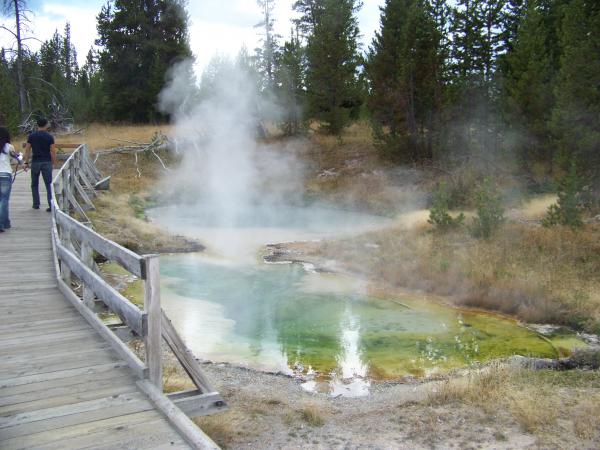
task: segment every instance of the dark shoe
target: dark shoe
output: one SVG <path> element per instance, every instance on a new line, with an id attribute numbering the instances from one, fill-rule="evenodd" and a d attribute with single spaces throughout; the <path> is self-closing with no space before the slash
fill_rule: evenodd
<path id="1" fill-rule="evenodd" d="M 0 229 L 0 233 L 1 233 L 6 231 L 4 229 Z"/>
<path id="2" fill-rule="evenodd" d="M 47 212 L 51 212 L 51 207 L 47 207 L 46 210 Z"/>
<path id="3" fill-rule="evenodd" d="M 39 209 L 39 206 L 34 206 L 36 205 L 32 206 L 32 209 L 37 209 L 35 210 Z"/>

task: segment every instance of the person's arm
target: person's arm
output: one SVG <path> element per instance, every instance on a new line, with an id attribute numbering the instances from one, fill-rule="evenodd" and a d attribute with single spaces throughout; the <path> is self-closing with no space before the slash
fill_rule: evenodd
<path id="1" fill-rule="evenodd" d="M 50 147 L 50 151 L 51 155 L 52 164 L 54 167 L 57 163 L 57 153 L 56 144 L 52 144 Z"/>
<path id="2" fill-rule="evenodd" d="M 31 152 L 32 148 L 30 143 L 28 141 L 25 146 L 24 165 L 25 165 L 24 168 L 26 171 L 30 166 L 30 160 Z"/>
<path id="3" fill-rule="evenodd" d="M 21 164 L 23 161 L 23 155 L 16 151 L 14 147 L 11 144 L 10 146 L 9 150 L 9 154 L 13 159 L 17 160 L 17 164 Z"/>

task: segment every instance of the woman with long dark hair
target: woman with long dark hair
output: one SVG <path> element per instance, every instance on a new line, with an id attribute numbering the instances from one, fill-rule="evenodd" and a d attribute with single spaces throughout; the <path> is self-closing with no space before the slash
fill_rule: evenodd
<path id="1" fill-rule="evenodd" d="M 10 142 L 10 134 L 7 128 L 3 127 L 0 127 L 0 232 L 3 232 L 11 227 L 9 216 L 9 201 L 12 185 L 12 170 L 10 162 L 11 157 L 15 157 L 16 156 L 14 148 Z"/>

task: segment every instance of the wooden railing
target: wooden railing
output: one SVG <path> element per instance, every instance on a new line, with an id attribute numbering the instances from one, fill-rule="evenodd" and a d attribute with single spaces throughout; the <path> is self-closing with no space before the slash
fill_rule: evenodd
<path id="1" fill-rule="evenodd" d="M 103 177 L 92 162 L 86 145 L 81 145 L 71 154 L 53 180 L 52 238 L 59 289 L 87 320 L 110 344 L 128 364 L 140 380 L 139 384 L 156 404 L 165 408 L 176 416 L 182 411 L 189 416 L 206 415 L 226 409 L 226 404 L 204 376 L 196 359 L 187 347 L 161 308 L 160 297 L 159 255 L 139 255 L 104 237 L 93 230 L 85 211 L 95 208 L 92 200 L 98 188 L 106 188 L 109 180 Z M 95 254 L 115 263 L 144 282 L 144 309 L 140 310 L 106 281 L 95 261 Z M 163 395 L 161 351 L 161 342 L 163 338 L 197 387 L 193 390 Z M 141 361 L 135 354 L 95 313 L 103 307 L 120 318 L 122 325 L 143 340 L 145 349 L 145 362 Z M 173 411 L 173 404 L 180 409 Z"/>

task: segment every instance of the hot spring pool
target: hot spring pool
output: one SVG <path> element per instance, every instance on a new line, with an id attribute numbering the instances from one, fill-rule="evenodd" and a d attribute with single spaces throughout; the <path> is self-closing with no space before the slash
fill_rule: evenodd
<path id="1" fill-rule="evenodd" d="M 566 348 L 581 345 L 575 338 L 563 337 L 553 343 L 509 319 L 486 313 L 460 310 L 414 295 L 387 297 L 373 296 L 362 282 L 341 275 L 309 272 L 298 264 L 266 264 L 256 257 L 259 243 L 315 237 L 387 225 L 386 219 L 340 213 L 342 224 L 324 221 L 317 227 L 301 227 L 293 214 L 285 216 L 291 221 L 275 224 L 255 223 L 223 229 L 215 227 L 186 210 L 179 219 L 164 210 L 152 210 L 151 218 L 173 231 L 204 238 L 209 248 L 205 254 L 166 255 L 161 257 L 161 283 L 163 307 L 196 355 L 201 358 L 219 362 L 228 362 L 263 370 L 272 370 L 302 376 L 306 389 L 328 392 L 332 395 L 365 395 L 372 380 L 396 379 L 406 376 L 422 377 L 480 361 L 517 354 L 544 357 L 557 357 L 556 344 Z M 216 236 L 235 237 L 242 245 L 225 248 Z M 267 236 L 281 238 L 271 240 Z"/>

